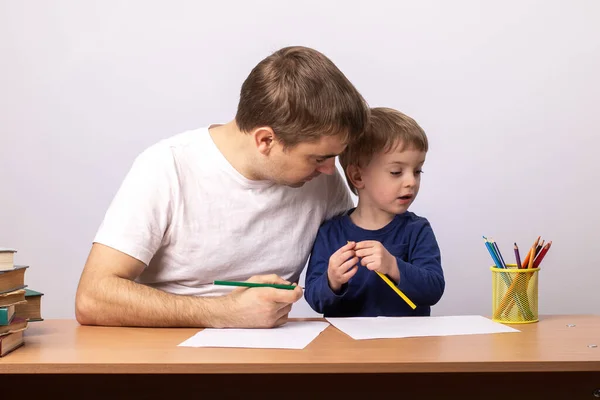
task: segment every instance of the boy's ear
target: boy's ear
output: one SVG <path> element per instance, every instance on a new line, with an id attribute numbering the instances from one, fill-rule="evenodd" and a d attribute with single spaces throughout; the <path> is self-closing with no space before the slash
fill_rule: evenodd
<path id="1" fill-rule="evenodd" d="M 276 139 L 274 131 L 269 127 L 260 127 L 253 130 L 251 134 L 254 139 L 254 142 L 259 152 L 264 155 L 268 155 L 273 148 L 276 143 Z"/>
<path id="2" fill-rule="evenodd" d="M 364 188 L 364 184 L 362 178 L 362 174 L 361 170 L 358 166 L 354 165 L 349 165 L 347 168 L 347 174 L 349 179 L 354 187 L 358 190 L 362 189 Z"/>

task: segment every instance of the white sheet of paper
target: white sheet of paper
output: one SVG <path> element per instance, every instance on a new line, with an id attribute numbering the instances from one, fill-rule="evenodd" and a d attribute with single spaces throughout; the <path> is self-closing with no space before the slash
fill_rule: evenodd
<path id="1" fill-rule="evenodd" d="M 330 323 L 319 321 L 293 321 L 287 323 L 282 326 L 270 329 L 205 329 L 199 332 L 178 345 L 184 347 L 224 347 L 249 348 L 302 349 L 318 336 Z"/>
<path id="2" fill-rule="evenodd" d="M 411 317 L 380 317 L 326 318 L 331 324 L 354 339 L 359 340 L 363 339 L 396 338 L 431 336 L 440 336 L 518 332 L 518 330 L 493 321 L 482 316 L 470 315 L 468 316 Z"/>

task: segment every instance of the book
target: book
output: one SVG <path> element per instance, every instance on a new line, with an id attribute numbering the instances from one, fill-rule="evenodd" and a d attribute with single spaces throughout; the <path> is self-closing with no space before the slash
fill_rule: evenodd
<path id="1" fill-rule="evenodd" d="M 0 271 L 5 271 L 10 270 L 14 268 L 14 255 L 16 252 L 16 250 L 11 248 L 4 248 L 0 247 Z"/>
<path id="2" fill-rule="evenodd" d="M 8 354 L 24 344 L 24 335 L 23 337 L 24 330 L 20 331 L 1 336 L 0 337 L 0 358 Z"/>
<path id="3" fill-rule="evenodd" d="M 28 321 L 24 318 L 16 316 L 12 319 L 10 324 L 4 326 L 0 326 L 0 336 L 6 335 L 27 329 L 28 325 Z"/>
<path id="4" fill-rule="evenodd" d="M 8 292 L 0 293 L 0 307 L 4 307 L 15 304 L 24 303 L 26 302 L 25 295 L 25 289 L 20 289 Z"/>
<path id="5" fill-rule="evenodd" d="M 0 307 L 0 326 L 5 326 L 10 324 L 15 314 L 15 305 L 9 305 L 11 306 L 4 307 Z"/>
<path id="6" fill-rule="evenodd" d="M 27 288 L 23 290 L 25 290 L 25 295 L 26 303 L 15 304 L 15 315 L 26 319 L 31 322 L 36 321 L 42 321 L 43 319 L 41 313 L 41 298 L 44 294 L 40 292 Z"/>
<path id="7" fill-rule="evenodd" d="M 5 271 L 0 271 L 0 294 L 8 292 L 17 290 L 26 287 L 25 282 L 25 272 L 28 266 L 20 265 L 16 265 L 13 269 Z"/>

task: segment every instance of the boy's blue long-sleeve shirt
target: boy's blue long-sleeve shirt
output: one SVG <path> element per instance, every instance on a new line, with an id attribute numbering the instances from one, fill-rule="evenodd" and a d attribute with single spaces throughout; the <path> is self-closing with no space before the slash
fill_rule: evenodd
<path id="1" fill-rule="evenodd" d="M 308 264 L 305 286 L 305 298 L 312 308 L 326 317 L 383 316 L 430 316 L 430 307 L 439 301 L 444 291 L 445 283 L 441 262 L 440 251 L 433 231 L 427 219 L 408 212 L 398 215 L 386 226 L 378 230 L 366 230 L 354 225 L 349 216 L 354 209 L 325 222 L 319 229 Z M 414 310 L 400 297 L 374 272 L 361 265 L 355 275 L 341 289 L 337 294 L 332 291 L 328 283 L 327 272 L 330 256 L 349 241 L 361 242 L 367 240 L 377 240 L 396 258 L 400 274 L 400 280 L 397 287 L 418 307 Z"/>

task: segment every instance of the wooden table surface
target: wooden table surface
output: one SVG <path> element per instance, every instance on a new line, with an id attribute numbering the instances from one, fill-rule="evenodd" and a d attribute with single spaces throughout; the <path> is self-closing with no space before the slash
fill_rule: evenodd
<path id="1" fill-rule="evenodd" d="M 199 329 L 178 329 L 80 326 L 75 320 L 49 320 L 31 323 L 25 334 L 25 345 L 0 359 L 0 374 L 60 373 L 119 374 L 198 374 L 361 373 L 384 373 L 503 372 L 600 371 L 600 315 L 569 315 L 565 316 L 542 316 L 537 324 L 511 325 L 522 332 L 510 333 L 393 339 L 354 340 L 331 325 L 303 350 L 266 349 L 206 348 L 176 347 L 180 343 L 194 335 Z"/>

